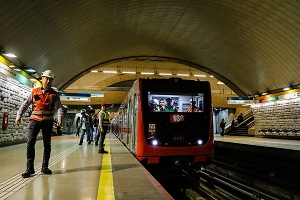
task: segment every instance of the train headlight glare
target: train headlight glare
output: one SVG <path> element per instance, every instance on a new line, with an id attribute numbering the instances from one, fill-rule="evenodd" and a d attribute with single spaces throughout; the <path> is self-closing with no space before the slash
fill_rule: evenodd
<path id="1" fill-rule="evenodd" d="M 203 144 L 203 141 L 202 140 L 198 140 L 197 143 L 199 145 Z"/>
<path id="2" fill-rule="evenodd" d="M 158 141 L 156 140 L 152 140 L 152 145 L 156 146 L 157 144 L 158 146 Z"/>

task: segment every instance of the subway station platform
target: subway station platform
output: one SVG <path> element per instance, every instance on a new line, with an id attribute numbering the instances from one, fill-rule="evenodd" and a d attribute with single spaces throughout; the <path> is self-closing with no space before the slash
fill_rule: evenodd
<path id="1" fill-rule="evenodd" d="M 42 141 L 37 141 L 36 147 L 35 170 L 35 175 L 29 178 L 25 179 L 21 177 L 26 167 L 26 144 L 22 144 L 0 148 L 0 158 L 1 162 L 0 169 L 0 200 L 7 199 L 11 200 L 22 199 L 57 200 L 62 199 L 83 200 L 93 200 L 120 199 L 124 200 L 141 199 L 153 199 L 157 200 L 164 199 L 173 199 L 164 189 L 132 155 L 113 134 L 108 134 L 106 141 L 106 149 L 110 152 L 107 154 L 98 154 L 98 147 L 93 144 L 88 145 L 85 141 L 82 146 L 78 145 L 80 138 L 70 135 L 56 136 L 52 137 L 52 149 L 49 167 L 53 173 L 52 175 L 45 175 L 40 173 L 43 151 L 43 145 Z"/>
<path id="2" fill-rule="evenodd" d="M 300 161 L 300 140 L 283 139 L 265 138 L 260 137 L 244 136 L 229 136 L 231 135 L 220 136 L 219 134 L 215 134 L 214 136 L 215 144 L 215 149 L 218 148 L 237 150 L 241 152 L 245 152 L 254 153 L 258 155 L 270 156 L 271 157 L 283 158 L 298 161 Z"/>

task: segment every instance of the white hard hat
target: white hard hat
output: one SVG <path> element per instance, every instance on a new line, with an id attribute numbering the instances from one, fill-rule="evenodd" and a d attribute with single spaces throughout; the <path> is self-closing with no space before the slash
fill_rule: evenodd
<path id="1" fill-rule="evenodd" d="M 54 79 L 55 77 L 54 73 L 50 70 L 47 70 L 41 73 L 42 78 L 43 77 L 48 77 Z"/>

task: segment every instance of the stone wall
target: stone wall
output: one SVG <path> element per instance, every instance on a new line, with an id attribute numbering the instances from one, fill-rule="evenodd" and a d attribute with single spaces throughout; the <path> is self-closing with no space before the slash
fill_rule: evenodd
<path id="1" fill-rule="evenodd" d="M 255 136 L 278 136 L 292 138 L 300 138 L 300 98 L 291 99 L 265 103 L 261 103 L 251 106 L 253 113 L 255 121 Z"/>
<path id="2" fill-rule="evenodd" d="M 22 141 L 26 140 L 27 136 L 27 130 L 29 122 L 29 110 L 24 114 L 21 120 L 21 124 L 18 126 L 15 125 L 15 120 L 17 111 L 22 103 L 26 100 L 29 94 L 30 94 L 31 88 L 25 85 L 24 85 L 13 79 L 8 77 L 4 77 L 0 76 L 0 120 L 1 124 L 0 135 L 0 146 L 3 146 L 5 144 L 18 143 L 18 141 Z M 3 117 L 4 113 L 8 113 L 8 124 L 7 128 L 3 128 Z"/>

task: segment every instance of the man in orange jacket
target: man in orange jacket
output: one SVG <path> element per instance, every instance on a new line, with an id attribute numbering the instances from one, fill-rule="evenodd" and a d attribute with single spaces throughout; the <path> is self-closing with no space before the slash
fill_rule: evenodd
<path id="1" fill-rule="evenodd" d="M 47 70 L 41 73 L 42 79 L 42 87 L 38 87 L 33 89 L 27 100 L 22 104 L 17 113 L 16 122 L 17 127 L 20 123 L 21 117 L 31 104 L 32 106 L 32 112 L 30 118 L 28 134 L 27 147 L 27 169 L 22 175 L 23 178 L 27 178 L 35 173 L 34 167 L 35 151 L 35 145 L 38 133 L 42 129 L 43 140 L 44 144 L 44 151 L 42 167 L 41 172 L 45 174 L 52 174 L 52 171 L 48 167 L 50 157 L 51 147 L 51 139 L 53 123 L 53 117 L 55 109 L 57 109 L 57 126 L 61 126 L 61 120 L 63 113 L 63 111 L 58 93 L 52 88 L 52 82 L 55 76 L 51 70 Z"/>

